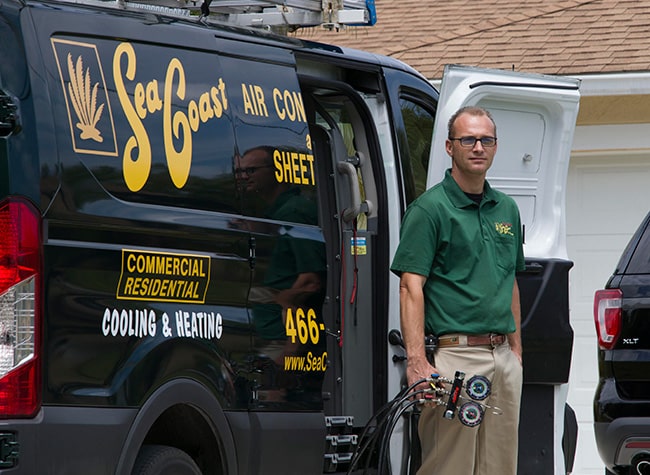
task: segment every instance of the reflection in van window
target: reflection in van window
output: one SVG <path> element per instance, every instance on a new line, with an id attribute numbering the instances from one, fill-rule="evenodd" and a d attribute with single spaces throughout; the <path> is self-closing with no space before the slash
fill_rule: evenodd
<path id="1" fill-rule="evenodd" d="M 420 195 L 426 188 L 426 180 L 432 140 L 435 111 L 430 111 L 414 101 L 410 99 L 402 97 L 400 100 L 401 111 L 406 133 L 408 151 L 412 176 L 404 178 L 411 182 L 406 184 L 407 194 L 407 204 Z"/>
<path id="2" fill-rule="evenodd" d="M 313 155 L 287 152 L 268 146 L 257 146 L 236 157 L 234 170 L 239 192 L 242 196 L 244 213 L 251 216 L 304 224 L 318 225 L 317 204 L 313 198 L 315 186 Z M 291 157 L 291 167 L 284 167 L 284 157 Z M 287 169 L 291 170 L 291 178 L 286 177 Z"/>
<path id="3" fill-rule="evenodd" d="M 236 157 L 234 172 L 246 211 L 261 219 L 248 219 L 249 228 L 255 240 L 255 264 L 249 298 L 255 334 L 254 348 L 259 357 L 256 364 L 261 379 L 257 390 L 260 400 L 267 406 L 287 403 L 298 391 L 305 399 L 306 391 L 320 396 L 324 363 L 312 369 L 302 368 L 309 372 L 302 376 L 291 365 L 296 361 L 303 361 L 308 354 L 322 354 L 326 340 L 319 338 L 326 278 L 326 258 L 324 241 L 318 223 L 318 204 L 305 194 L 315 189 L 315 178 L 309 168 L 309 157 L 304 156 L 305 163 L 298 166 L 293 180 L 281 180 L 281 170 L 274 158 L 281 158 L 283 152 L 271 146 L 257 146 Z M 297 331 L 300 327 L 305 329 L 308 321 L 312 332 Z M 278 377 L 279 372 L 286 372 L 282 378 Z M 260 206 L 248 206 L 259 202 Z M 304 181 L 305 185 L 294 183 Z"/>

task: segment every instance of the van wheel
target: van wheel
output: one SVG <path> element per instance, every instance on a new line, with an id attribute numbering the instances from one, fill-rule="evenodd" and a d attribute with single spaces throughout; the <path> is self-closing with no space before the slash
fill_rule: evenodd
<path id="1" fill-rule="evenodd" d="M 168 446 L 156 445 L 146 445 L 141 448 L 137 458 L 131 475 L 201 475 L 201 471 L 192 458 L 185 452 L 177 448 Z"/>

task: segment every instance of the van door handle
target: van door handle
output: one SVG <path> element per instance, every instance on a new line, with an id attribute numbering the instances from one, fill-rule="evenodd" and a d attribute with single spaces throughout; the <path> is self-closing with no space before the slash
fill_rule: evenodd
<path id="1" fill-rule="evenodd" d="M 248 260 L 250 269 L 253 270 L 255 269 L 256 261 L 256 241 L 255 237 L 250 236 L 248 244 L 249 244 L 249 255 Z"/>
<path id="2" fill-rule="evenodd" d="M 360 188 L 356 168 L 352 163 L 346 162 L 337 162 L 337 171 L 342 175 L 346 176 L 348 180 L 349 190 L 351 202 L 351 206 L 344 208 L 342 216 L 344 221 L 347 223 L 351 222 L 360 212 L 371 213 L 373 209 L 371 202 L 367 201 L 362 202 Z"/>

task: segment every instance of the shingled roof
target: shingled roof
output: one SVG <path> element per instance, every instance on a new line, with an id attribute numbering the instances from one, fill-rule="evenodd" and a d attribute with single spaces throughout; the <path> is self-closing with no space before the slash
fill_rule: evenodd
<path id="1" fill-rule="evenodd" d="M 298 37 L 365 50 L 390 56 L 406 62 L 431 79 L 440 78 L 445 64 L 459 64 L 549 74 L 575 75 L 650 71 L 650 0 L 602 0 L 586 1 L 570 0 L 558 1 L 538 0 L 517 1 L 513 0 L 446 0 L 442 1 L 388 0 L 376 0 L 378 24 L 371 27 L 357 27 L 331 32 L 320 29 L 301 30 L 294 34 Z"/>

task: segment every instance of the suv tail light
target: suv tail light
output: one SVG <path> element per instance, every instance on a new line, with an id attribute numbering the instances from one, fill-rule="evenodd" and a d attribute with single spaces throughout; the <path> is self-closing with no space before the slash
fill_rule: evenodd
<path id="1" fill-rule="evenodd" d="M 21 417 L 32 417 L 40 408 L 40 367 L 38 355 L 40 332 L 38 290 L 41 276 L 40 237 L 40 216 L 36 209 L 26 201 L 13 199 L 0 202 L 0 418 Z"/>
<path id="2" fill-rule="evenodd" d="M 603 349 L 611 349 L 616 342 L 621 330 L 622 308 L 622 291 L 618 289 L 597 290 L 594 299 L 594 317 L 599 345 Z"/>

